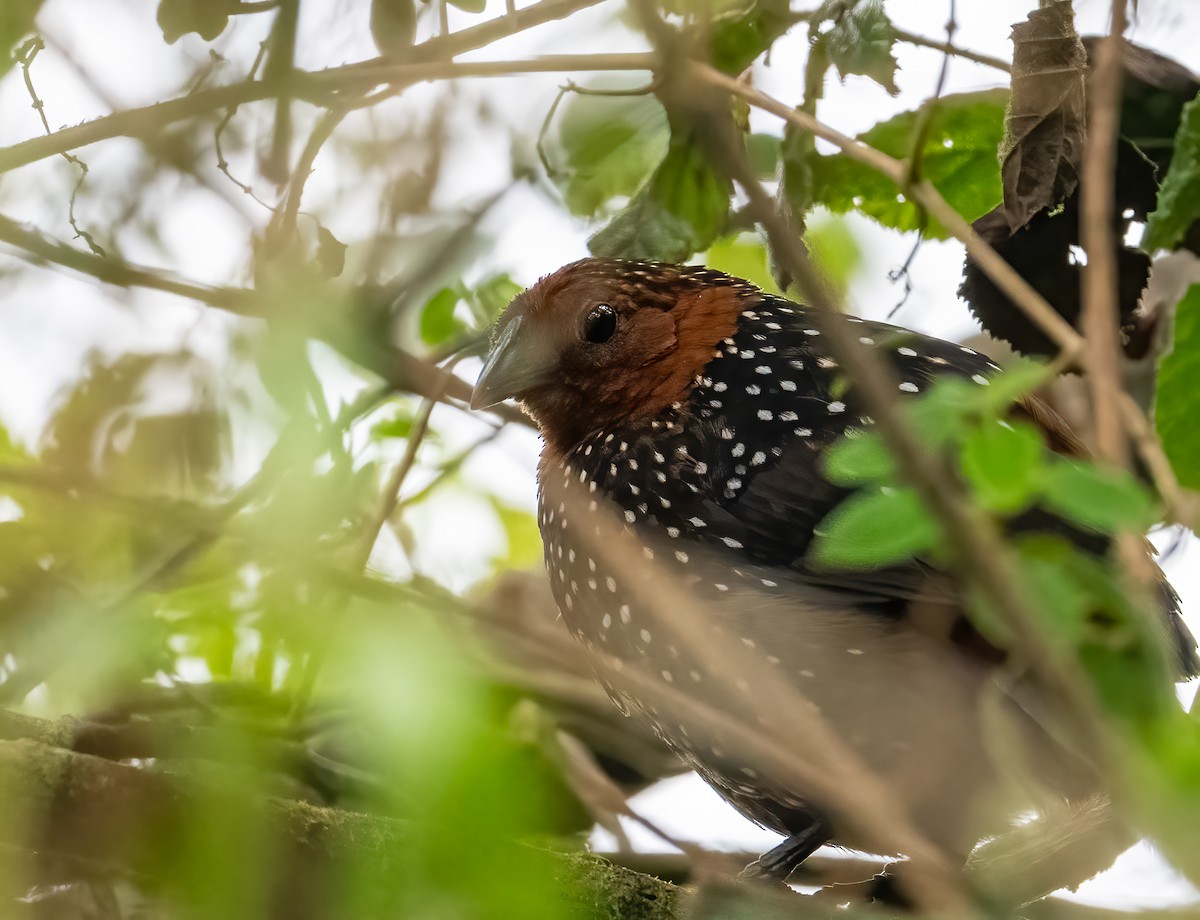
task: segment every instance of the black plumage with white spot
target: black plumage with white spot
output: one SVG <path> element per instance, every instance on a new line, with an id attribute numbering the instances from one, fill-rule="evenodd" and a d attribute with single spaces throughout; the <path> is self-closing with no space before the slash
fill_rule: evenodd
<path id="1" fill-rule="evenodd" d="M 824 452 L 849 429 L 872 424 L 831 352 L 812 311 L 715 272 L 655 264 L 585 260 L 540 281 L 510 307 L 476 392 L 476 404 L 515 394 L 538 420 L 547 442 L 539 472 L 539 519 L 553 591 L 567 626 L 616 671 L 631 664 L 692 697 L 766 725 L 771 721 L 771 701 L 729 699 L 752 691 L 748 681 L 716 682 L 654 607 L 667 603 L 646 580 L 669 578 L 711 616 L 695 625 L 716 642 L 749 651 L 837 729 L 869 766 L 887 776 L 925 834 L 963 856 L 982 833 L 975 814 L 1001 781 L 980 729 L 979 701 L 996 661 L 962 615 L 960 602 L 945 578 L 922 563 L 863 573 L 817 571 L 805 559 L 816 526 L 848 493 L 824 478 Z M 803 789 L 780 788 L 763 780 L 732 739 L 667 706 L 638 699 L 613 680 L 605 684 L 622 710 L 639 714 L 707 780 L 746 816 L 799 842 L 781 860 L 786 869 L 826 838 L 853 845 Z M 850 319 L 863 345 L 876 349 L 893 367 L 902 399 L 918 396 L 937 378 L 952 374 L 985 387 L 997 367 L 976 351 L 886 324 Z M 1065 795 L 1078 776 L 1053 753 L 1041 770 Z M 932 610 L 947 623 L 944 643 L 933 642 L 911 623 Z M 643 566 L 605 551 L 614 530 L 632 539 Z"/>

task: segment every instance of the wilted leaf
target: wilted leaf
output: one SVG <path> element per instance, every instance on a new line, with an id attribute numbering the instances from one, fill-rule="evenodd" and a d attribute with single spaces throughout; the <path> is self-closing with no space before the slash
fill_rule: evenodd
<path id="1" fill-rule="evenodd" d="M 627 207 L 606 226 L 591 237 L 588 244 L 593 255 L 604 257 L 681 261 L 707 248 L 720 234 L 724 227 L 729 203 L 729 182 L 718 175 L 709 164 L 702 149 L 688 138 L 673 137 L 666 157 Z"/>
<path id="2" fill-rule="evenodd" d="M 810 558 L 820 564 L 841 567 L 867 567 L 902 562 L 935 547 L 938 539 L 938 527 L 914 491 L 906 489 L 885 488 L 879 491 L 858 493 L 845 500 L 824 519 L 816 530 Z"/>
<path id="3" fill-rule="evenodd" d="M 1183 113 L 1175 139 L 1175 149 L 1171 164 L 1159 190 L 1157 208 L 1149 215 L 1142 247 L 1149 253 L 1162 249 L 1176 249 L 1193 223 L 1200 219 L 1200 96 L 1184 106 Z"/>
<path id="4" fill-rule="evenodd" d="M 1137 328 L 1145 321 L 1137 312 L 1151 264 L 1147 254 L 1123 243 L 1138 222 L 1146 220 L 1157 199 L 1160 180 L 1170 166 L 1183 106 L 1200 91 L 1200 81 L 1181 65 L 1150 50 L 1125 42 L 1122 46 L 1123 78 L 1120 128 L 1113 195 L 1114 210 L 1121 216 L 1114 235 L 1113 257 L 1117 260 L 1119 277 L 1119 313 L 1126 340 L 1126 353 L 1135 360 L 1143 357 L 1149 335 Z M 1005 163 L 1005 203 L 974 222 L 974 229 L 1072 325 L 1078 326 L 1081 306 L 1079 190 L 1064 194 L 1078 169 L 1079 139 L 1063 138 L 1065 146 L 1053 149 L 1052 124 L 1036 126 L 1036 138 L 1045 143 L 1042 161 L 1032 158 L 1038 144 L 1031 144 L 1021 163 Z M 989 333 L 1012 344 L 1019 354 L 1055 355 L 1059 348 L 967 257 L 960 294 Z M 1037 84 L 1028 56 L 1040 53 L 1038 43 L 1019 47 L 1019 73 L 1029 71 L 1030 78 L 1019 81 L 1021 86 Z M 1037 196 L 1021 197 L 1042 182 L 1043 208 L 1029 213 Z M 1084 38 L 1081 43 L 1091 55 L 1098 39 Z M 1064 40 L 1051 37 L 1048 47 L 1059 48 Z M 1012 173 L 1013 167 L 1030 170 L 1029 177 Z M 1054 168 L 1053 157 L 1067 156 L 1067 161 Z M 1042 63 L 1053 70 L 1054 60 Z M 1034 85 L 1035 102 L 1041 90 Z M 1021 105 L 1030 108 L 1028 96 Z"/>
<path id="5" fill-rule="evenodd" d="M 945 96 L 935 102 L 921 158 L 921 172 L 962 216 L 971 221 L 995 207 L 1002 197 L 996 151 L 1003 137 L 1003 123 L 1007 90 L 991 90 Z M 813 202 L 836 212 L 858 211 L 891 228 L 906 232 L 923 228 L 918 208 L 901 195 L 895 184 L 881 174 L 841 154 L 809 157 Z M 910 159 L 920 110 L 902 113 L 869 129 L 858 139 L 899 159 Z M 946 230 L 937 225 L 925 225 L 926 236 L 937 239 L 947 238 Z"/>
<path id="6" fill-rule="evenodd" d="M 1172 350 L 1159 362 L 1155 411 L 1155 421 L 1164 449 L 1181 484 L 1192 489 L 1200 488 L 1200 393 L 1200 285 L 1193 285 L 1176 308 Z"/>
<path id="7" fill-rule="evenodd" d="M 891 94 L 899 92 L 894 80 L 897 66 L 892 50 L 896 38 L 894 28 L 883 9 L 882 0 L 826 0 L 814 14 L 810 22 L 810 33 L 815 35 L 814 42 L 822 44 L 831 61 L 837 67 L 840 77 L 855 74 L 867 76 L 879 83 Z M 823 32 L 817 31 L 823 23 L 832 21 L 834 26 Z"/>
<path id="8" fill-rule="evenodd" d="M 1071 0 L 1057 0 L 1030 13 L 1028 20 L 1013 27 L 1014 54 L 1011 96 L 1004 145 L 1001 151 L 1005 215 L 1012 230 L 1025 226 L 1033 215 L 1062 202 L 1077 187 L 1086 133 L 1085 74 L 1088 62 L 1085 50 L 1075 30 Z"/>

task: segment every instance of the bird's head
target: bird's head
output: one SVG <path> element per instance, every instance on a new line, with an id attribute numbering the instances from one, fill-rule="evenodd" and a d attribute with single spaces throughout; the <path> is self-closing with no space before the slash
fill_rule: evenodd
<path id="1" fill-rule="evenodd" d="M 652 416 L 684 397 L 694 379 L 713 357 L 714 346 L 734 332 L 741 312 L 762 295 L 752 284 L 713 270 L 659 263 L 585 259 L 558 270 L 518 295 L 498 319 L 493 343 L 470 401 L 473 409 L 485 408 L 510 397 L 520 400 L 539 425 L 550 448 L 565 453 L 591 433 Z"/>

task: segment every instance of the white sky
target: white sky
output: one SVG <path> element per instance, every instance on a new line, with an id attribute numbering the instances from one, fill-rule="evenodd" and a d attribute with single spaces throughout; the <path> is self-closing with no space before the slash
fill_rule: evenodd
<path id="1" fill-rule="evenodd" d="M 65 274 L 48 271 L 23 274 L 16 286 L 0 275 L 0 418 L 25 439 L 35 439 L 55 392 L 74 378 L 87 351 L 173 347 L 183 340 L 222 368 L 230 318 L 163 295 L 102 288 Z M 123 108 L 169 97 L 186 76 L 178 55 L 203 61 L 208 47 L 194 34 L 167 48 L 158 38 L 154 0 L 46 0 L 42 19 L 51 48 L 36 61 L 34 76 L 53 127 L 105 114 L 107 104 L 83 84 L 60 50 L 96 77 L 110 99 Z M 216 283 L 245 283 L 251 225 L 262 226 L 266 216 L 230 187 L 231 206 L 194 191 L 155 187 L 144 191 L 159 214 L 162 238 L 154 247 L 123 235 L 126 256 Z M 448 168 L 453 197 L 441 190 L 437 204 L 450 208 L 482 198 L 509 180 L 510 152 L 500 133 L 478 126 L 476 102 L 486 101 L 503 121 L 534 137 L 561 78 L 542 75 L 465 83 L 452 105 L 459 142 Z M 468 276 L 506 269 L 524 283 L 584 254 L 590 228 L 528 189 L 518 188 L 483 226 L 490 239 Z M 413 511 L 407 523 L 422 535 L 419 567 L 456 588 L 472 582 L 502 545 L 503 537 L 465 494 L 450 493 Z M 820 111 L 822 118 L 851 135 L 920 102 L 934 90 L 942 58 L 936 52 L 900 45 L 897 98 L 861 77 L 830 85 Z M 730 848 L 763 847 L 775 838 L 740 819 L 698 781 L 684 778 L 663 784 L 638 799 L 647 812 L 679 835 Z M 894 321 L 947 338 L 963 338 L 977 328 L 957 296 L 963 251 L 957 243 L 928 243 L 912 265 L 913 292 Z M 301 31 L 302 67 L 327 66 L 375 55 L 366 29 L 367 3 L 342 0 L 309 1 Z M 64 207 L 75 177 L 70 166 L 54 159 L 0 177 L 0 211 L 69 239 Z M 608 4 L 488 48 L 486 56 L 517 57 L 536 53 L 641 50 L 640 41 L 612 23 Z M 1120 907 L 1154 907 L 1199 897 L 1146 848 L 1138 848 L 1114 871 L 1081 891 L 1084 898 Z M 850 221 L 868 261 L 850 287 L 849 304 L 858 315 L 883 319 L 901 295 L 886 275 L 906 258 L 912 240 L 854 218 Z M 533 509 L 536 438 L 514 429 L 470 461 L 464 472 L 517 506 Z M 305 199 L 340 239 L 353 243 L 375 224 L 371 191 L 344 181 L 330 155 L 320 156 Z M 1142 0 L 1132 38 L 1186 63 L 1194 56 L 1196 20 L 1192 0 Z M 999 57 L 1010 57 L 1009 28 L 1037 4 L 1034 0 L 959 1 L 957 43 Z M 770 67 L 756 67 L 756 84 L 786 101 L 796 101 L 804 57 L 803 29 L 776 44 Z M 16 70 L 0 84 L 0 145 L 42 133 Z M 127 182 L 136 144 L 121 139 L 82 150 L 99 188 Z M 942 36 L 949 3 L 930 0 L 888 0 L 885 8 L 899 26 L 935 38 Z M 246 17 L 216 44 L 230 61 L 222 79 L 235 80 L 263 36 L 268 17 Z M 1200 633 L 1200 550 L 1194 540 L 1166 565 Z M 380 108 L 376 116 L 406 125 L 443 100 L 437 90 L 421 87 Z M 951 65 L 947 93 L 1000 85 L 1005 75 L 956 58 Z M 453 449 L 478 436 L 480 424 L 441 408 L 435 421 Z M 1107 2 L 1076 0 L 1081 33 L 1104 29 Z M 103 201 L 83 196 L 79 217 L 84 226 L 102 226 L 110 216 Z M 779 132 L 776 120 L 754 112 L 754 129 Z M 479 18 L 452 11 L 452 27 L 474 24 Z M 253 177 L 252 163 L 233 163 L 243 180 Z M 503 0 L 488 0 L 488 17 L 503 12 Z M 466 545 L 461 524 L 469 521 L 473 539 Z M 338 388 L 349 392 L 350 382 L 340 374 Z M 0 252 L 0 272 L 8 267 L 8 256 Z"/>

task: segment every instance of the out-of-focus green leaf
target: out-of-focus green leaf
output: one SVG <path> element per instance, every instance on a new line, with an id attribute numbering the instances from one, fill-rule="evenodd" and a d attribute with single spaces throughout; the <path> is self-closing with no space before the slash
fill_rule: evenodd
<path id="1" fill-rule="evenodd" d="M 932 183 L 966 220 L 975 220 L 1000 203 L 1002 195 L 996 151 L 1003 137 L 1006 90 L 992 90 L 949 95 L 927 104 L 934 106 L 921 158 L 921 175 Z M 923 229 L 920 211 L 902 195 L 896 185 L 881 174 L 840 154 L 809 157 L 813 183 L 812 200 L 836 212 L 857 210 L 889 228 L 905 231 Z M 920 110 L 903 113 L 877 125 L 860 135 L 858 139 L 899 159 L 910 159 Z M 937 239 L 948 238 L 943 227 L 930 223 L 923 225 L 927 236 Z"/>
<path id="2" fill-rule="evenodd" d="M 651 177 L 625 209 L 615 216 L 611 222 L 591 237 L 588 244 L 593 255 L 604 257 L 659 260 L 675 262 L 685 260 L 697 252 L 707 249 L 723 230 L 728 210 L 730 189 L 729 182 L 718 175 L 709 164 L 701 147 L 688 138 L 673 136 L 667 155 Z"/>
<path id="3" fill-rule="evenodd" d="M 507 568 L 529 568 L 540 563 L 543 557 L 541 536 L 538 528 L 536 516 L 526 511 L 514 508 L 492 497 L 491 502 L 504 531 L 509 549 L 504 563 Z"/>
<path id="4" fill-rule="evenodd" d="M 337 239 L 331 231 L 322 225 L 317 227 L 317 239 L 316 262 L 323 276 L 329 278 L 335 278 L 341 275 L 345 265 L 346 244 Z"/>
<path id="5" fill-rule="evenodd" d="M 593 216 L 614 198 L 633 196 L 665 154 L 668 143 L 667 119 L 661 104 L 650 94 L 628 96 L 577 95 L 570 97 L 562 108 L 555 141 L 565 166 L 551 176 L 559 182 L 568 209 L 576 215 Z"/>
<path id="6" fill-rule="evenodd" d="M 810 558 L 820 564 L 836 567 L 872 567 L 905 561 L 936 546 L 939 533 L 935 522 L 912 490 L 884 487 L 878 490 L 861 492 L 846 499 L 825 518 L 816 530 Z"/>
<path id="7" fill-rule="evenodd" d="M 506 273 L 488 276 L 469 292 L 468 302 L 476 325 L 481 328 L 489 326 L 496 318 L 522 290 L 522 286 L 517 283 Z"/>
<path id="8" fill-rule="evenodd" d="M 460 289 L 447 287 L 440 290 L 429 299 L 421 310 L 419 322 L 419 333 L 422 340 L 428 345 L 435 346 L 443 344 L 465 331 L 465 325 L 456 315 L 456 309 L 463 296 Z"/>
<path id="9" fill-rule="evenodd" d="M 416 21 L 416 0 L 371 0 L 370 15 L 370 31 L 377 48 L 383 55 L 402 53 L 413 44 L 415 39 Z"/>
<path id="10" fill-rule="evenodd" d="M 809 221 L 804 234 L 804 239 L 815 267 L 819 269 L 822 275 L 843 297 L 846 293 L 849 283 L 861 265 L 863 253 L 858 240 L 844 219 L 839 216 L 825 214 Z"/>
<path id="11" fill-rule="evenodd" d="M 1012 513 L 1027 507 L 1032 500 L 1038 487 L 1038 474 L 1043 453 L 1043 442 L 1037 432 L 1026 424 L 985 423 L 968 434 L 962 446 L 962 469 L 973 489 L 976 499 L 988 510 L 1004 513 Z"/>
<path id="12" fill-rule="evenodd" d="M 810 19 L 810 33 L 815 35 L 814 41 L 822 44 L 842 77 L 852 74 L 864 75 L 874 80 L 894 95 L 899 91 L 895 83 L 897 64 L 892 52 L 896 37 L 894 29 L 883 8 L 882 0 L 825 0 Z M 833 26 L 821 32 L 821 26 L 831 21 Z"/>
<path id="13" fill-rule="evenodd" d="M 12 52 L 23 37 L 33 31 L 37 14 L 42 4 L 42 0 L 5 0 L 0 5 L 0 77 L 2 77 L 14 63 Z"/>
<path id="14" fill-rule="evenodd" d="M 718 16 L 712 30 L 712 65 L 730 75 L 738 75 L 766 51 L 777 38 L 784 34 L 796 20 L 786 0 L 753 0 L 743 14 Z"/>
<path id="15" fill-rule="evenodd" d="M 1142 246 L 1145 251 L 1152 254 L 1159 249 L 1176 249 L 1193 223 L 1200 219 L 1200 97 L 1186 104 L 1175 137 L 1173 158 L 1158 192 L 1156 209 L 1149 214 Z"/>
<path id="16" fill-rule="evenodd" d="M 871 431 L 849 433 L 837 441 L 828 450 L 825 461 L 825 475 L 833 484 L 848 487 L 894 481 L 896 473 L 891 455 L 877 432 Z"/>
<path id="17" fill-rule="evenodd" d="M 723 237 L 712 244 L 704 256 L 704 263 L 709 267 L 749 281 L 768 293 L 781 295 L 768 269 L 766 248 L 758 238 L 751 234 L 740 234 L 735 236 Z"/>
<path id="18" fill-rule="evenodd" d="M 1016 558 L 1027 593 L 1038 600 L 1038 622 L 1044 635 L 1051 637 L 1061 647 L 1074 649 L 1079 643 L 1083 634 L 1085 616 L 1092 607 L 1089 588 L 1076 563 L 1082 559 L 1078 551 L 1063 539 L 1051 536 L 1038 535 L 1020 540 L 1017 544 Z"/>
<path id="19" fill-rule="evenodd" d="M 988 410 L 998 413 L 1004 412 L 1019 398 L 1032 392 L 1047 381 L 1047 371 L 1045 365 L 1035 360 L 1020 358 L 1000 372 L 988 377 L 988 386 L 976 389 Z"/>
<path id="20" fill-rule="evenodd" d="M 211 41 L 220 35 L 227 26 L 234 4 L 220 0 L 161 0 L 157 13 L 157 21 L 166 42 L 171 45 L 187 32 L 197 32 L 205 41 Z"/>
<path id="21" fill-rule="evenodd" d="M 778 136 L 762 133 L 753 133 L 746 136 L 746 147 L 748 162 L 753 173 L 761 180 L 769 180 L 774 178 L 777 172 L 781 156 L 782 141 Z"/>
<path id="22" fill-rule="evenodd" d="M 906 408 L 914 430 L 920 432 L 922 443 L 931 448 L 958 443 L 974 421 L 981 413 L 981 404 L 985 398 L 982 387 L 958 378 L 946 378 L 937 382 L 922 398 L 912 401 Z"/>
<path id="23" fill-rule="evenodd" d="M 1152 525 L 1159 518 L 1156 503 L 1145 487 L 1128 475 L 1090 465 L 1059 459 L 1044 472 L 1044 503 L 1046 507 L 1084 526 L 1106 533 L 1121 529 L 1141 531 Z"/>
<path id="24" fill-rule="evenodd" d="M 482 13 L 486 7 L 486 0 L 448 0 L 452 5 L 468 13 Z"/>
<path id="25" fill-rule="evenodd" d="M 1200 396 L 1200 285 L 1193 285 L 1176 308 L 1172 350 L 1159 362 L 1155 411 L 1155 423 L 1166 453 L 1181 484 L 1194 490 L 1200 487 Z"/>

